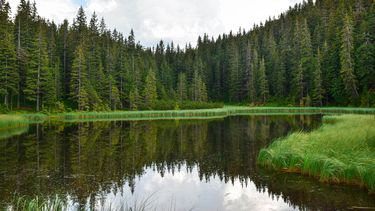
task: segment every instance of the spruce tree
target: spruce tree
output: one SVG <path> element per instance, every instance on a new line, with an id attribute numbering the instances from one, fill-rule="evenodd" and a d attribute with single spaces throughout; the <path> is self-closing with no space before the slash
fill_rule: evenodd
<path id="1" fill-rule="evenodd" d="M 177 92 L 179 101 L 183 101 L 187 100 L 187 86 L 186 77 L 185 73 L 180 73 L 178 77 L 178 79 Z"/>
<path id="2" fill-rule="evenodd" d="M 15 46 L 13 42 L 14 40 L 12 32 L 12 24 L 9 18 L 10 7 L 8 3 L 4 0 L 0 0 L 0 46 L 0 96 L 3 96 L 5 106 L 9 106 L 9 101 L 11 101 L 13 96 L 18 93 L 18 86 L 19 76 L 16 68 L 16 55 Z M 10 103 L 12 106 L 12 101 Z"/>
<path id="3" fill-rule="evenodd" d="M 353 28 L 352 24 L 351 17 L 347 14 L 344 19 L 344 23 L 343 28 L 341 34 L 341 41 L 340 58 L 340 62 L 341 66 L 340 73 L 344 83 L 345 88 L 347 93 L 350 97 L 353 103 L 358 97 L 359 97 L 356 78 L 354 74 L 354 70 L 353 49 L 354 49 L 353 42 Z"/>
<path id="4" fill-rule="evenodd" d="M 25 96 L 28 101 L 36 103 L 36 111 L 40 111 L 42 107 L 42 99 L 43 95 L 49 95 L 50 90 L 51 86 L 51 79 L 53 83 L 51 72 L 48 61 L 47 46 L 45 38 L 43 34 L 42 28 L 40 26 L 39 31 L 34 38 L 30 52 L 29 67 L 26 76 L 26 87 L 24 90 Z"/>
<path id="5" fill-rule="evenodd" d="M 228 48 L 228 61 L 229 81 L 230 84 L 229 89 L 229 99 L 230 101 L 235 102 L 239 101 L 240 97 L 241 78 L 240 73 L 239 56 L 238 47 L 237 47 L 235 42 L 231 41 Z"/>
<path id="6" fill-rule="evenodd" d="M 155 104 L 157 99 L 156 80 L 155 71 L 150 68 L 146 77 L 145 84 L 143 91 L 144 106 L 149 109 L 153 108 Z"/>
<path id="7" fill-rule="evenodd" d="M 323 94 L 324 94 L 324 90 L 322 86 L 322 80 L 321 61 L 321 56 L 320 49 L 318 49 L 316 57 L 316 63 L 313 75 L 313 82 L 312 99 L 315 105 L 323 106 L 321 105 L 323 105 L 322 101 L 324 97 Z"/>
<path id="8" fill-rule="evenodd" d="M 70 85 L 70 96 L 73 101 L 77 104 L 79 110 L 88 110 L 88 104 L 89 106 L 88 99 L 88 94 L 86 90 L 85 91 L 87 80 L 86 65 L 85 61 L 85 56 L 83 48 L 83 44 L 81 43 L 77 48 L 74 55 L 74 58 L 72 66 Z"/>
<path id="9" fill-rule="evenodd" d="M 260 62 L 259 69 L 259 90 L 261 98 L 263 103 L 266 103 L 268 97 L 269 91 L 268 80 L 267 80 L 265 64 L 265 60 L 263 57 Z"/>

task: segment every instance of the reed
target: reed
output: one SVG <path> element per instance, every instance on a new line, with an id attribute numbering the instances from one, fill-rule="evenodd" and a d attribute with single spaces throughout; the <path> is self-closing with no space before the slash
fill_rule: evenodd
<path id="1" fill-rule="evenodd" d="M 295 172 L 319 178 L 320 182 L 352 184 L 367 188 L 371 192 L 375 192 L 375 116 L 371 115 L 344 115 L 340 116 L 325 116 L 323 124 L 319 129 L 308 133 L 299 132 L 293 133 L 286 137 L 277 140 L 265 149 L 261 150 L 258 156 L 258 164 L 264 167 L 287 172 Z"/>

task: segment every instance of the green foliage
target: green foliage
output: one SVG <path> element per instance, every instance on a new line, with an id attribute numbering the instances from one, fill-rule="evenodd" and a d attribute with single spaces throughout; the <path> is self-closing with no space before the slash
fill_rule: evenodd
<path id="1" fill-rule="evenodd" d="M 287 169 L 292 172 L 295 171 L 312 176 L 319 177 L 320 181 L 324 181 L 337 183 L 341 182 L 346 183 L 354 183 L 366 187 L 371 191 L 375 191 L 375 173 L 374 169 L 375 161 L 373 150 L 375 134 L 375 121 L 373 116 L 347 115 L 341 116 L 326 116 L 324 125 L 317 130 L 309 133 L 294 133 L 285 138 L 275 141 L 266 149 L 261 150 L 258 157 L 258 164 L 276 169 Z M 332 120 L 335 124 L 329 124 Z"/>
<path id="2" fill-rule="evenodd" d="M 18 73 L 16 69 L 16 54 L 14 42 L 14 38 L 11 30 L 13 29 L 9 17 L 10 9 L 9 4 L 1 1 L 0 10 L 0 41 L 1 39 L 0 46 L 0 96 L 2 96 L 4 100 L 4 105 L 7 106 L 13 103 L 9 103 L 14 95 L 18 94 L 18 90 L 17 88 L 19 77 Z"/>
<path id="3" fill-rule="evenodd" d="M 23 197 L 15 197 L 9 206 L 10 211 L 11 210 L 15 210 L 34 211 L 62 211 L 67 209 L 67 205 L 66 202 L 61 199 L 60 199 L 58 195 L 55 195 L 57 196 L 47 198 L 45 199 L 37 196 L 34 198 L 30 199 Z"/>
<path id="4" fill-rule="evenodd" d="M 267 77 L 265 71 L 265 62 L 263 57 L 260 63 L 259 72 L 259 88 L 260 96 L 262 100 L 262 101 L 264 104 L 267 100 L 269 93 L 269 89 Z"/>
<path id="5" fill-rule="evenodd" d="M 354 47 L 353 40 L 353 29 L 351 17 L 349 15 L 345 15 L 344 21 L 344 25 L 341 34 L 341 43 L 340 60 L 341 68 L 340 72 L 343 79 L 345 88 L 347 93 L 351 98 L 352 102 L 353 102 L 358 98 L 357 83 L 356 78 L 354 74 L 354 68 L 353 51 Z"/>
<path id="6" fill-rule="evenodd" d="M 146 77 L 144 90 L 143 91 L 143 95 L 144 103 L 143 105 L 147 108 L 152 108 L 154 105 L 157 99 L 157 94 L 156 81 L 156 77 L 154 71 L 151 69 L 150 69 Z"/>
<path id="7" fill-rule="evenodd" d="M 321 58 L 320 49 L 318 49 L 317 55 L 315 68 L 313 72 L 313 86 L 312 95 L 313 101 L 315 105 L 322 106 L 323 102 L 322 101 L 324 97 L 324 92 L 322 82 L 321 60 Z"/>
<path id="8" fill-rule="evenodd" d="M 178 77 L 178 81 L 177 90 L 178 99 L 179 101 L 183 101 L 187 100 L 187 86 L 186 75 L 184 73 L 180 73 Z"/>
<path id="9" fill-rule="evenodd" d="M 207 93 L 206 86 L 201 77 L 197 69 L 195 69 L 191 86 L 191 99 L 192 101 L 201 102 L 207 101 Z"/>
<path id="10" fill-rule="evenodd" d="M 35 107 L 37 111 L 43 109 L 51 111 L 56 101 L 70 102 L 66 106 L 73 110 L 106 110 L 151 108 L 154 101 L 185 101 L 189 100 L 198 102 L 217 101 L 236 103 L 244 103 L 263 104 L 269 102 L 287 105 L 309 105 L 305 102 L 310 96 L 312 105 L 352 105 L 373 106 L 373 95 L 375 88 L 375 77 L 374 34 L 375 28 L 374 1 L 339 1 L 325 0 L 313 2 L 306 1 L 291 8 L 277 19 L 267 20 L 264 24 L 256 25 L 249 31 L 221 35 L 215 39 L 210 39 L 207 34 L 200 38 L 196 48 L 189 44 L 183 49 L 171 43 L 166 44 L 162 41 L 156 45 L 155 50 L 141 46 L 136 40 L 133 29 L 127 37 L 120 32 L 107 29 L 104 19 L 98 22 L 98 17 L 94 13 L 88 24 L 84 8 L 80 7 L 72 25 L 67 21 L 57 25 L 40 17 L 35 6 L 28 1 L 21 1 L 14 19 L 10 18 L 10 8 L 8 3 L 3 0 L 0 9 L 0 99 L 7 107 Z"/>
<path id="11" fill-rule="evenodd" d="M 75 58 L 73 62 L 72 70 L 70 80 L 70 96 L 74 102 L 76 102 L 77 105 L 79 110 L 89 110 L 89 98 L 88 94 L 86 90 L 87 84 L 86 86 L 87 80 L 87 75 L 85 62 L 85 58 L 83 46 L 81 43 L 77 48 L 75 52 Z"/>
<path id="12" fill-rule="evenodd" d="M 31 57 L 30 60 L 29 68 L 26 75 L 26 87 L 24 91 L 27 100 L 36 103 L 36 110 L 40 111 L 43 105 L 52 106 L 56 99 L 56 89 L 55 85 L 53 81 L 52 73 L 48 63 L 47 46 L 41 26 L 38 32 L 35 37 L 32 43 L 32 47 L 30 50 Z"/>

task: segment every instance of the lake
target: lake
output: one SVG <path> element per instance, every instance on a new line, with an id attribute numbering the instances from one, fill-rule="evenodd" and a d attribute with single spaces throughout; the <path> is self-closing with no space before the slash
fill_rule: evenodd
<path id="1" fill-rule="evenodd" d="M 293 174 L 275 172 L 260 168 L 255 164 L 259 150 L 278 138 L 283 137 L 294 131 L 309 131 L 321 126 L 322 115 L 302 115 L 254 116 L 234 116 L 221 119 L 203 120 L 108 121 L 73 123 L 48 123 L 31 125 L 25 133 L 0 140 L 0 202 L 2 208 L 13 200 L 15 194 L 27 197 L 40 196 L 48 198 L 57 195 L 67 202 L 70 210 L 100 210 L 141 207 L 147 205 L 147 210 L 305 210 L 326 210 L 347 209 L 354 206 L 361 207 L 375 207 L 375 197 L 356 187 L 322 184 L 315 179 Z"/>

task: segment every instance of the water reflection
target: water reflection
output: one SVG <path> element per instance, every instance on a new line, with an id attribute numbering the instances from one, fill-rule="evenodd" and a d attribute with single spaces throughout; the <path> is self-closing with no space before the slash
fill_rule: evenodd
<path id="1" fill-rule="evenodd" d="M 11 202 L 14 192 L 29 196 L 36 195 L 51 196 L 57 194 L 64 196 L 77 208 L 91 209 L 112 206 L 119 206 L 127 202 L 130 207 L 136 201 L 154 194 L 152 206 L 157 209 L 188 210 L 226 210 L 263 209 L 328 209 L 345 208 L 356 205 L 375 206 L 374 198 L 356 189 L 322 185 L 313 180 L 302 178 L 295 175 L 266 172 L 257 169 L 255 161 L 259 150 L 276 138 L 297 130 L 307 130 L 317 127 L 320 123 L 320 116 L 244 116 L 213 120 L 192 120 L 98 122 L 59 124 L 48 124 L 32 126 L 27 134 L 0 141 L 0 202 Z M 340 195 L 341 201 L 336 197 Z"/>

